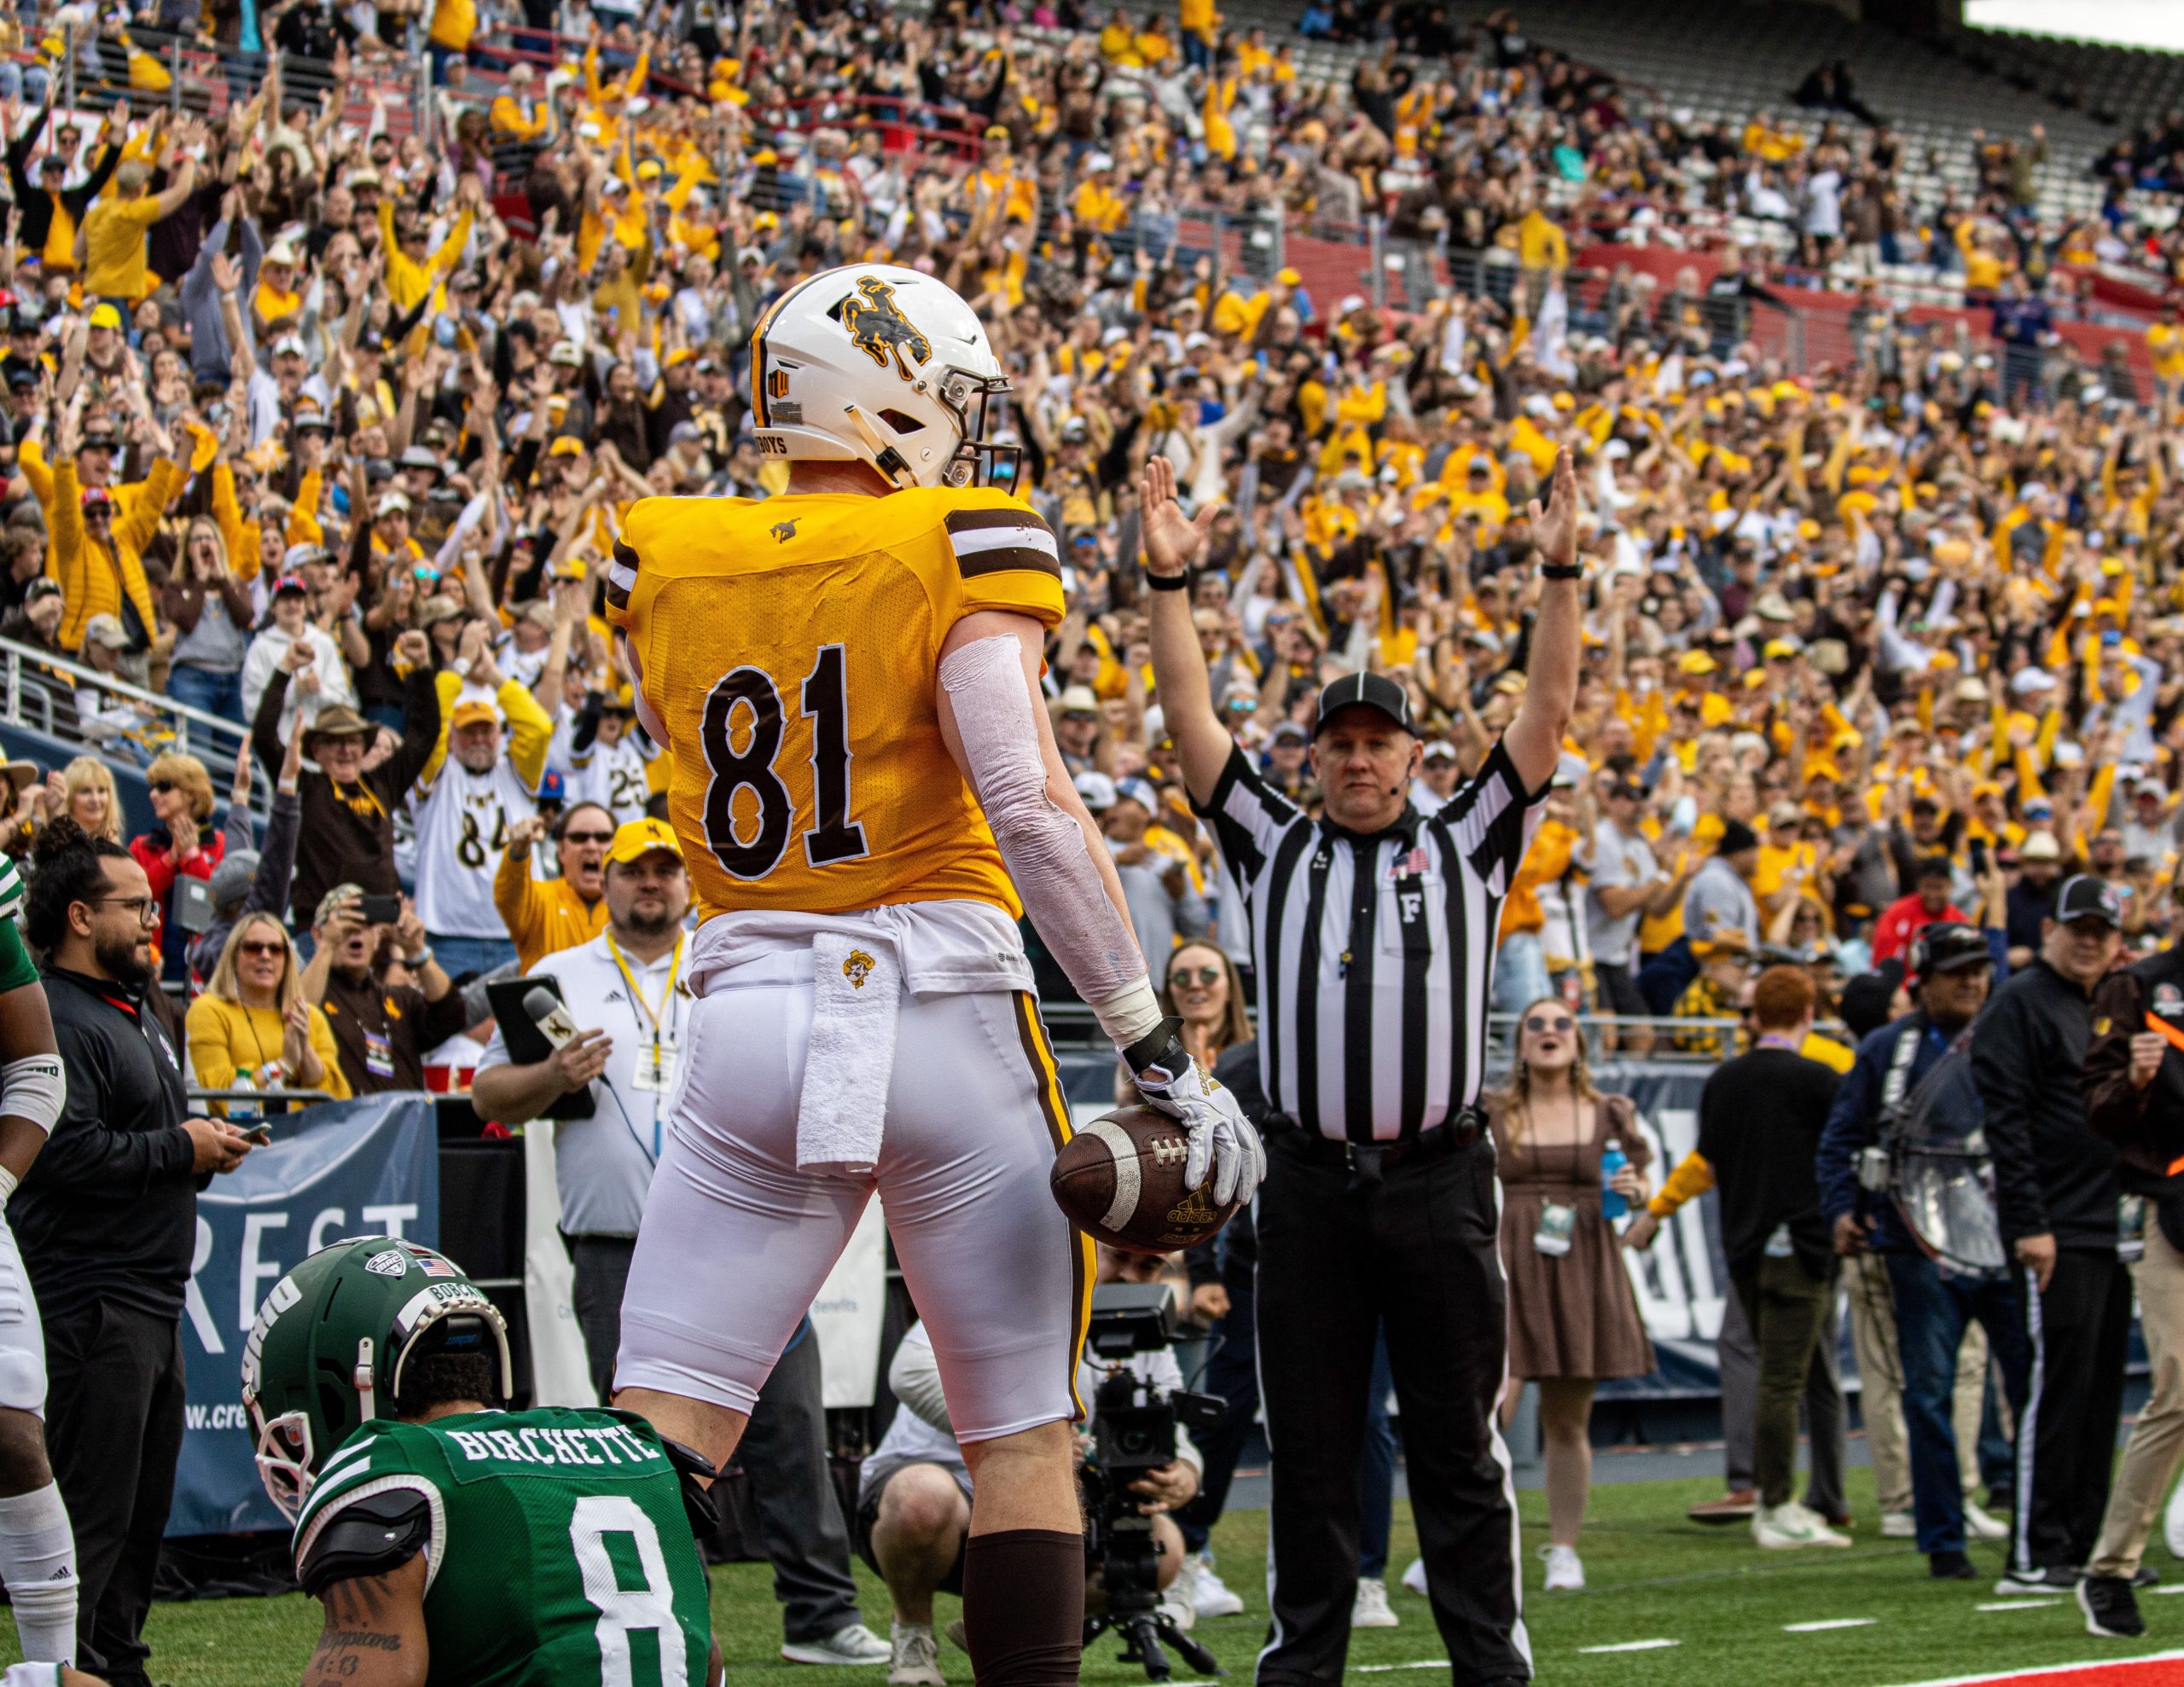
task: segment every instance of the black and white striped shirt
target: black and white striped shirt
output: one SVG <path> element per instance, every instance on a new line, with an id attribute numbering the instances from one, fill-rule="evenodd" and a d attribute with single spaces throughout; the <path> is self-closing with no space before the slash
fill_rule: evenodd
<path id="1" fill-rule="evenodd" d="M 1233 752 L 1209 803 L 1197 811 L 1213 826 L 1228 873 L 1247 903 L 1257 976 L 1259 1065 L 1269 1107 L 1314 1133 L 1351 1141 L 1393 1140 L 1438 1125 L 1476 1101 L 1480 1085 L 1499 908 L 1541 816 L 1546 790 L 1530 794 L 1499 741 L 1478 774 L 1431 816 L 1407 805 L 1397 824 L 1375 835 L 1352 834 L 1326 819 L 1316 823 L 1263 781 L 1240 749 Z"/>

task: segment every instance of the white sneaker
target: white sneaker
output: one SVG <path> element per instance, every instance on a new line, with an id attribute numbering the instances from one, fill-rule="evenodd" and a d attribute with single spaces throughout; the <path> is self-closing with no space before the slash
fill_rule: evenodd
<path id="1" fill-rule="evenodd" d="M 945 1678 L 938 1666 L 937 1644 L 931 1625 L 895 1623 L 892 1626 L 892 1651 L 887 1680 L 889 1687 L 945 1687 Z"/>
<path id="2" fill-rule="evenodd" d="M 806 1664 L 856 1666 L 891 1664 L 894 1649 L 860 1623 L 850 1623 L 819 1641 L 783 1644 L 780 1655 L 787 1661 Z"/>
<path id="3" fill-rule="evenodd" d="M 1558 1545 L 1550 1545 L 1540 1549 L 1538 1556 L 1546 1562 L 1544 1591 L 1582 1591 L 1586 1585 L 1582 1561 L 1573 1548 Z"/>
<path id="4" fill-rule="evenodd" d="M 2009 1538 L 2011 1526 L 2007 1520 L 1996 1517 L 1968 1498 L 1963 1501 L 1963 1516 L 1965 1530 L 1968 1537 L 1985 1540 L 2001 1540 Z"/>
<path id="5" fill-rule="evenodd" d="M 1915 1515 L 1909 1510 L 1883 1513 L 1879 1526 L 1880 1536 L 1888 1539 L 1916 1539 Z M 1970 1527 L 1970 1509 L 1967 1503 L 1967 1527 Z"/>
<path id="6" fill-rule="evenodd" d="M 1763 1550 L 1817 1546 L 1850 1546 L 1851 1539 L 1828 1528 L 1822 1519 L 1793 1499 L 1773 1509 L 1759 1504 L 1755 1509 L 1752 1528 L 1755 1541 Z"/>
<path id="7" fill-rule="evenodd" d="M 1198 1615 L 1211 1618 L 1240 1615 L 1246 1607 L 1240 1596 L 1228 1587 L 1217 1573 L 1211 1550 L 1195 1555 L 1186 1570 L 1191 1586 L 1193 1608 Z"/>
<path id="8" fill-rule="evenodd" d="M 1428 1596 L 1428 1586 L 1422 1558 L 1414 1558 L 1400 1578 L 1403 1587 L 1423 1597 Z"/>
<path id="9" fill-rule="evenodd" d="M 1385 1580 L 1379 1578 L 1361 1578 L 1356 1584 L 1351 1620 L 1352 1628 L 1393 1628 L 1399 1626 L 1400 1618 L 1391 1609 Z"/>

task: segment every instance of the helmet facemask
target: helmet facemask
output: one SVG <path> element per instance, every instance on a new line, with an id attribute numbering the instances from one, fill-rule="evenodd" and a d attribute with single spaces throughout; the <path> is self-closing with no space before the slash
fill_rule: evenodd
<path id="1" fill-rule="evenodd" d="M 975 486 L 1014 491 L 1020 474 L 1022 447 L 998 442 L 989 437 L 989 422 L 995 399 L 1003 397 L 1012 390 L 1006 376 L 981 377 L 952 366 L 943 373 L 934 390 L 936 397 L 958 418 L 960 443 L 956 455 L 944 472 L 943 484 L 959 489 Z"/>
<path id="2" fill-rule="evenodd" d="M 307 1413 L 294 1410 L 268 1420 L 254 1399 L 247 1402 L 254 1433 L 255 1460 L 265 1493 L 293 1525 L 299 1518 L 314 1481 L 312 1434 Z"/>
<path id="3" fill-rule="evenodd" d="M 1006 375 L 985 376 L 953 366 L 916 385 L 953 418 L 957 441 L 935 484 L 959 490 L 981 485 L 1014 491 L 1020 472 L 1021 447 L 986 438 L 992 402 L 1012 391 Z M 871 466 L 893 485 L 906 490 L 921 484 L 909 458 L 926 425 L 904 411 L 884 408 L 875 419 L 853 405 L 845 408 L 848 420 L 866 446 Z"/>

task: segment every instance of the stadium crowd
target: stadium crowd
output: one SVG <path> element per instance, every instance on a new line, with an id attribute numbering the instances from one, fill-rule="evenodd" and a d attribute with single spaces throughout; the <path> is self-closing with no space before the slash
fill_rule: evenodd
<path id="1" fill-rule="evenodd" d="M 25 857 L 58 817 L 126 847 L 148 882 L 156 967 L 182 994 L 196 1081 L 354 1094 L 466 1079 L 494 1036 L 483 987 L 607 930 L 608 863 L 636 861 L 667 781 L 600 611 L 629 506 L 661 493 L 763 498 L 787 484 L 752 438 L 747 341 L 770 305 L 818 270 L 863 260 L 927 269 L 974 302 L 1013 380 L 1011 486 L 1053 529 L 1070 610 L 1047 652 L 1053 733 L 1107 838 L 1146 953 L 1211 1059 L 1249 1037 L 1246 918 L 1183 789 L 1151 672 L 1137 512 L 1141 464 L 1165 455 L 1188 505 L 1219 507 L 1192 602 L 1220 714 L 1271 785 L 1317 814 L 1306 753 L 1320 687 L 1363 669 L 1401 684 L 1427 738 L 1414 803 L 1437 807 L 1478 767 L 1521 699 L 1537 579 L 1528 508 L 1563 449 L 1577 460 L 1586 625 L 1578 709 L 1542 825 L 1502 912 L 1494 1006 L 1524 1018 L 1533 1074 L 1496 1128 L 1590 1088 L 1555 1005 L 1598 1019 L 1594 1051 L 1728 1057 L 1788 1033 L 1836 1070 L 1902 1005 L 1911 950 L 1936 921 L 1979 930 L 1996 983 L 2034 964 L 2065 879 L 2099 881 L 2128 959 L 2168 942 L 2184 906 L 2184 530 L 2171 436 L 2184 345 L 2173 310 L 2146 331 L 2150 382 L 2058 339 L 2044 304 L 2100 263 L 2184 274 L 2184 235 L 2139 227 L 2122 185 L 2099 220 L 2043 224 L 2030 173 L 2046 142 L 1980 139 L 1980 193 L 1912 203 L 1896 139 L 1844 93 L 1815 136 L 1757 111 L 1741 130 L 1642 113 L 1613 79 L 1527 38 L 1513 14 L 1460 29 L 1438 4 L 1316 7 L 1316 32 L 1391 44 L 1341 86 L 1302 78 L 1287 43 L 1186 0 L 1178 16 L 1060 3 L 890 14 L 863 2 L 630 11 L 439 0 L 428 8 L 213 9 L 221 44 L 268 43 L 262 85 L 174 112 L 121 24 L 33 49 L 0 81 L 9 177 L 0 456 L 0 636 L 26 648 L 25 720 L 87 746 L 59 765 L 12 762 L 5 848 Z M 1786 255 L 1808 266 L 1927 261 L 1994 307 L 1992 350 L 1863 293 L 1847 361 L 1788 368 L 1752 339 Z M 1212 215 L 1324 228 L 1385 217 L 1394 297 L 1313 296 L 1295 269 L 1256 274 L 1202 242 Z M 1647 1364 L 1612 1247 L 1581 1231 L 1599 1354 L 1540 1355 L 1552 1446 L 1577 1459 L 1593 1379 Z M 1577 275 L 1572 251 L 1600 239 L 1689 237 L 1732 215 L 1781 225 L 1774 252 L 1726 250 L 1713 276 Z M 415 45 L 428 49 L 433 142 L 367 84 Z M 235 760 L 185 754 L 150 693 L 232 723 Z M 1438 246 L 1491 256 L 1475 293 L 1432 282 Z M 114 766 L 142 770 L 158 826 L 128 838 Z M 1567 1465 L 1557 1485 L 1556 1546 L 1574 1557 L 1583 1475 Z M 1221 1262 L 1193 1262 L 1202 1314 L 1231 1309 Z M 1677 1168 L 1647 1228 L 1713 1174 Z M 1561 1150 L 1596 1183 L 1598 1141 L 1533 1140 Z M 1809 981 L 1775 986 L 1746 1026 L 1764 966 Z M 51 110 L 73 52 L 78 108 Z M 1232 1597 L 1200 1560 L 1199 1608 Z M 1761 1481 L 1782 1501 L 1780 1437 Z M 1643 1202 L 1642 1160 L 1615 1187 Z"/>

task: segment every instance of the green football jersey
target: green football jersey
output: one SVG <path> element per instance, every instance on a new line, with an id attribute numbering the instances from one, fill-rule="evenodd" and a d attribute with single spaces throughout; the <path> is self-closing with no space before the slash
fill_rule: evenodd
<path id="1" fill-rule="evenodd" d="M 683 1506 L 678 1477 L 649 1423 L 632 1414 L 606 1409 L 545 1408 L 449 1416 L 421 1425 L 375 1419 L 362 1425 L 325 1464 L 298 1519 L 294 1555 L 299 1570 L 320 1531 L 347 1505 L 368 1496 L 406 1488 L 428 1501 L 432 1530 L 424 1608 L 433 1687 L 705 1687 L 710 1649 L 709 1586 Z"/>
<path id="2" fill-rule="evenodd" d="M 38 980 L 37 968 L 26 948 L 17 922 L 25 898 L 25 885 L 14 860 L 0 855 L 0 994 L 36 983 Z"/>

